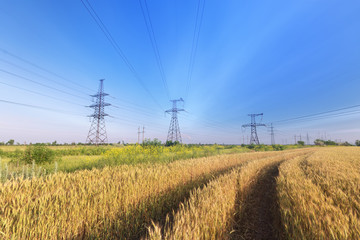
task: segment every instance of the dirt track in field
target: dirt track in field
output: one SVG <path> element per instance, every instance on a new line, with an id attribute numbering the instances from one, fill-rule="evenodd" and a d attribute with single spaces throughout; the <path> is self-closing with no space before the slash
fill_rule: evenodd
<path id="1" fill-rule="evenodd" d="M 276 192 L 276 178 L 279 173 L 278 166 L 279 168 L 279 162 L 269 167 L 262 169 L 254 183 L 250 187 L 247 193 L 237 201 L 244 207 L 236 220 L 235 230 L 232 235 L 232 239 L 255 239 L 257 240 L 262 239 L 271 240 L 284 239 L 283 234 L 280 217 L 279 205 L 278 204 Z"/>

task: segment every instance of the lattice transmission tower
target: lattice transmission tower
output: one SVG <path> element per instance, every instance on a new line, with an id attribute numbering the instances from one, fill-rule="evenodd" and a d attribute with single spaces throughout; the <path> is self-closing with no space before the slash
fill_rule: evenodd
<path id="1" fill-rule="evenodd" d="M 106 106 L 110 106 L 111 104 L 105 102 L 105 96 L 107 96 L 110 94 L 104 93 L 104 89 L 103 84 L 104 79 L 101 79 L 100 82 L 98 93 L 94 95 L 91 95 L 91 97 L 96 98 L 96 102 L 88 107 L 95 109 L 93 114 L 88 116 L 88 117 L 92 117 L 92 121 L 90 129 L 88 133 L 87 139 L 86 142 L 92 144 L 97 144 L 95 145 L 103 144 L 107 143 L 107 135 L 105 125 L 105 116 L 109 116 L 105 112 L 105 108 Z"/>
<path id="2" fill-rule="evenodd" d="M 263 116 L 263 113 L 259 113 L 261 114 L 249 114 L 247 115 L 251 117 L 251 123 L 249 124 L 245 124 L 241 126 L 245 128 L 247 127 L 251 127 L 251 133 L 250 144 L 254 144 L 258 145 L 259 143 L 259 139 L 258 139 L 256 127 L 261 126 L 266 126 L 265 124 L 257 123 L 256 122 L 256 116 Z"/>
<path id="3" fill-rule="evenodd" d="M 275 143 L 275 137 L 273 123 L 271 123 L 270 127 L 271 141 L 271 145 L 274 145 Z"/>
<path id="4" fill-rule="evenodd" d="M 310 145 L 310 139 L 308 133 L 307 134 L 307 145 Z"/>
<path id="5" fill-rule="evenodd" d="M 182 140 L 179 125 L 177 115 L 177 113 L 181 111 L 185 111 L 186 110 L 177 108 L 177 102 L 181 101 L 184 102 L 184 101 L 181 97 L 180 99 L 174 100 L 170 100 L 173 104 L 173 105 L 172 109 L 166 110 L 165 113 L 171 113 L 172 115 L 172 116 L 168 133 L 167 140 L 167 141 L 176 142 L 182 143 Z"/>

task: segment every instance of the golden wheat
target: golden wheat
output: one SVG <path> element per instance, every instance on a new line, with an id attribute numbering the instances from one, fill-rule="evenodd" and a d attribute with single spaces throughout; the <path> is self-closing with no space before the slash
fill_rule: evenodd
<path id="1" fill-rule="evenodd" d="M 244 163 L 242 166 L 235 169 L 231 172 L 215 179 L 203 188 L 198 188 L 191 193 L 189 200 L 181 205 L 179 210 L 175 215 L 171 224 L 169 215 L 163 228 L 159 224 L 155 223 L 149 229 L 149 239 L 219 239 L 229 239 L 235 224 L 235 212 L 241 213 L 244 204 L 244 200 L 249 189 L 258 175 L 271 166 L 282 161 L 303 153 L 297 152 L 295 153 L 289 152 L 266 158 L 257 159 Z"/>
<path id="2" fill-rule="evenodd" d="M 283 163 L 280 167 L 280 175 L 278 179 L 278 193 L 283 222 L 287 235 L 288 239 L 360 239 L 359 191 L 360 173 L 360 148 L 355 148 L 327 148 L 319 149 L 313 154 L 307 157 L 302 157 Z"/>
<path id="3" fill-rule="evenodd" d="M 168 164 L 158 164 L 152 165 L 146 164 L 134 166 L 122 166 L 89 171 L 85 170 L 69 174 L 60 173 L 42 178 L 36 178 L 29 180 L 18 180 L 8 182 L 0 186 L 1 197 L 0 202 L 1 209 L 0 214 L 0 232 L 5 238 L 24 239 L 67 239 L 87 237 L 92 238 L 123 238 L 140 237 L 145 229 L 145 224 L 155 221 L 173 208 L 172 202 L 178 203 L 192 188 L 197 187 L 211 179 L 213 174 L 231 168 L 251 159 L 259 159 L 280 154 L 279 152 L 269 152 L 265 153 L 248 153 L 179 161 Z"/>

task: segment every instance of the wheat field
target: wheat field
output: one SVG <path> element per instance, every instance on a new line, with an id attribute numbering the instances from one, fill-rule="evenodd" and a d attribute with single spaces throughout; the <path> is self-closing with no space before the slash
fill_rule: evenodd
<path id="1" fill-rule="evenodd" d="M 29 179 L 14 179 L 0 185 L 0 238 L 5 239 L 360 239 L 360 199 L 359 195 L 360 171 L 360 148 L 352 147 L 309 148 L 280 151 L 241 153 L 183 160 L 165 163 L 127 165 L 77 171 L 73 173 L 60 173 Z"/>

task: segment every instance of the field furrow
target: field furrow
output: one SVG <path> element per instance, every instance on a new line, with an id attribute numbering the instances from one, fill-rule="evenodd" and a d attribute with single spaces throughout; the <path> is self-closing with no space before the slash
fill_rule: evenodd
<path id="1" fill-rule="evenodd" d="M 249 164 L 242 171 L 240 175 L 240 184 L 241 188 L 239 189 L 236 204 L 237 208 L 234 229 L 231 235 L 231 239 L 282 239 L 284 234 L 283 227 L 281 221 L 279 205 L 277 195 L 276 179 L 279 173 L 279 165 L 283 162 L 290 161 L 295 158 L 306 156 L 312 153 L 312 151 L 304 151 L 300 154 L 285 154 L 280 158 L 276 158 L 259 161 L 255 161 Z"/>
<path id="2" fill-rule="evenodd" d="M 167 216 L 165 225 L 158 223 L 154 223 L 152 227 L 149 228 L 149 235 L 146 239 L 216 239 L 225 239 L 231 230 L 232 222 L 231 218 L 235 212 L 234 203 L 236 198 L 237 186 L 237 180 L 239 172 L 239 168 L 236 168 L 229 173 L 221 176 L 213 180 L 202 188 L 194 189 L 190 194 L 190 199 L 180 204 L 180 208 L 172 218 L 170 215 Z"/>
<path id="3" fill-rule="evenodd" d="M 237 231 L 234 235 L 233 239 L 279 239 L 281 234 L 280 214 L 276 194 L 276 178 L 278 175 L 278 170 L 279 162 L 274 163 L 261 169 L 257 176 L 254 176 L 255 179 L 250 188 L 243 196 L 238 199 L 241 211 L 238 213 L 237 226 Z"/>
<path id="4" fill-rule="evenodd" d="M 174 214 L 174 216 L 168 215 L 165 224 L 155 222 L 154 226 L 149 229 L 149 239 L 219 239 L 242 238 L 248 236 L 247 232 L 240 231 L 243 227 L 248 228 L 250 224 L 255 223 L 253 220 L 244 222 L 245 215 L 250 207 L 255 207 L 261 209 L 258 211 L 267 211 L 264 209 L 274 202 L 270 202 L 264 206 L 250 205 L 246 198 L 251 195 L 249 188 L 254 186 L 253 179 L 259 178 L 259 184 L 269 180 L 274 187 L 275 185 L 274 175 L 279 162 L 299 155 L 299 153 L 287 153 L 272 157 L 249 161 L 230 173 L 213 180 L 203 188 L 199 188 L 192 192 L 189 200 L 181 204 L 179 211 Z M 274 189 L 272 189 L 271 195 L 275 195 Z M 258 232 L 259 235 L 264 232 Z"/>

